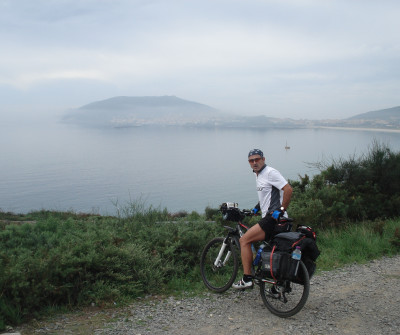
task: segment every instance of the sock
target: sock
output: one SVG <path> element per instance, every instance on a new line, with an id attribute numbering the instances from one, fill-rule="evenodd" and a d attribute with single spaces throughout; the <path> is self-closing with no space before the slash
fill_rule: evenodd
<path id="1" fill-rule="evenodd" d="M 248 275 L 244 274 L 243 277 L 243 281 L 246 282 L 252 281 L 253 278 L 252 275 Z"/>

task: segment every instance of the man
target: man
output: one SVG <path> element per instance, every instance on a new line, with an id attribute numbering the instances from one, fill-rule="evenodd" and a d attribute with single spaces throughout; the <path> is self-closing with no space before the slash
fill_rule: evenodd
<path id="1" fill-rule="evenodd" d="M 268 240 L 273 237 L 274 228 L 281 216 L 283 216 L 290 202 L 292 194 L 292 188 L 289 184 L 277 170 L 266 165 L 264 156 L 262 151 L 258 149 L 254 149 L 249 152 L 248 157 L 249 164 L 256 176 L 256 181 L 259 203 L 253 210 L 255 212 L 261 209 L 262 214 L 262 218 L 257 224 L 252 227 L 240 238 L 241 254 L 244 275 L 240 281 L 232 285 L 233 288 L 240 289 L 251 288 L 253 285 L 253 278 L 251 272 L 251 267 L 253 259 L 253 255 L 251 245 L 255 241 Z"/>

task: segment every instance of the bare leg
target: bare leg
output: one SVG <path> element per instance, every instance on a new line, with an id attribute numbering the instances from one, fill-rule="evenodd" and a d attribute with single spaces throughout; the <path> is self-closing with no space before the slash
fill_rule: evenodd
<path id="1" fill-rule="evenodd" d="M 262 229 L 259 224 L 256 224 L 247 231 L 240 239 L 241 251 L 241 255 L 244 273 L 246 275 L 251 275 L 251 265 L 253 260 L 253 256 L 251 247 L 251 243 L 258 241 L 265 240 L 265 233 Z"/>

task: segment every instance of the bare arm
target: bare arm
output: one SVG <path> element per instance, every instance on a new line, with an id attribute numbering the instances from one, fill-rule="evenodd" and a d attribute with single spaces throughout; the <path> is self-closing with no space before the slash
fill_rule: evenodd
<path id="1" fill-rule="evenodd" d="M 283 194 L 282 206 L 285 208 L 285 211 L 288 207 L 290 203 L 293 190 L 289 183 L 288 183 L 282 188 Z"/>

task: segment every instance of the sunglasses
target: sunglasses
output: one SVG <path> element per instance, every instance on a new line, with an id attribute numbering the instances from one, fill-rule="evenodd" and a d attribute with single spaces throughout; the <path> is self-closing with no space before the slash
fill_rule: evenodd
<path id="1" fill-rule="evenodd" d="M 256 163 L 260 161 L 262 159 L 260 158 L 253 158 L 255 159 L 250 159 L 248 160 L 250 164 L 251 163 Z"/>

